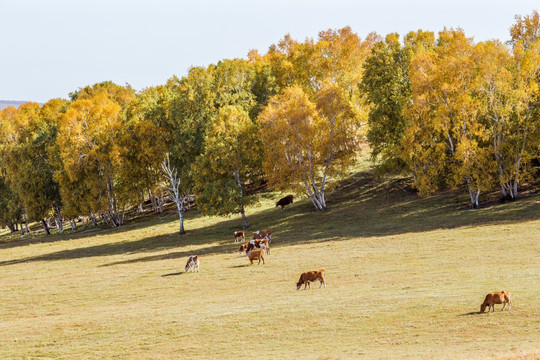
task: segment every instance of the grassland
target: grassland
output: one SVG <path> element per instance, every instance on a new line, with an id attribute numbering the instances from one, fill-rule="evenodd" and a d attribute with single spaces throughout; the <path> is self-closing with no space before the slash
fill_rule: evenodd
<path id="1" fill-rule="evenodd" d="M 534 193 L 514 203 L 492 205 L 475 211 L 465 209 L 466 198 L 449 193 L 426 199 L 419 198 L 400 181 L 377 182 L 367 170 L 356 174 L 338 190 L 328 196 L 329 211 L 316 214 L 305 200 L 282 212 L 272 206 L 278 194 L 262 194 L 260 205 L 247 212 L 253 229 L 266 228 L 273 229 L 272 250 L 265 265 L 249 266 L 246 258 L 239 255 L 231 234 L 242 222 L 237 218 L 204 217 L 195 211 L 186 215 L 186 236 L 178 236 L 175 216 L 130 223 L 118 229 L 93 228 L 49 236 L 39 235 L 0 244 L 0 359 L 236 359 L 243 358 L 310 359 L 397 358 L 486 359 L 532 359 L 540 357 L 540 196 Z M 486 292 L 510 288 L 515 303 L 511 311 L 477 314 Z M 301 271 L 325 268 L 328 285 L 326 289 L 294 290 Z M 183 273 L 185 259 L 193 253 L 201 256 L 201 273 Z"/>

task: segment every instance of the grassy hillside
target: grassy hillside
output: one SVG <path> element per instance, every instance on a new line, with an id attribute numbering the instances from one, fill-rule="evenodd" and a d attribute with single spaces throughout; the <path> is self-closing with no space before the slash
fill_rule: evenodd
<path id="1" fill-rule="evenodd" d="M 89 229 L 63 235 L 37 236 L 0 244 L 0 270 L 2 277 L 0 296 L 0 358 L 46 358 L 75 359 L 98 358 L 162 359 L 185 358 L 304 358 L 309 359 L 390 358 L 499 359 L 540 357 L 540 312 L 537 305 L 540 292 L 540 196 L 534 193 L 517 202 L 486 207 L 475 211 L 465 210 L 467 199 L 449 194 L 423 199 L 408 190 L 402 181 L 377 182 L 366 167 L 328 197 L 329 211 L 315 214 L 306 199 L 281 212 L 272 206 L 279 194 L 262 194 L 260 206 L 247 212 L 253 229 L 273 229 L 271 254 L 266 257 L 266 265 L 248 265 L 248 259 L 239 255 L 231 233 L 242 224 L 239 218 L 204 217 L 194 211 L 187 215 L 185 236 L 177 236 L 177 218 L 170 216 L 129 224 L 118 229 Z M 511 289 L 514 301 L 513 310 L 488 314 L 477 313 L 487 291 Z M 327 272 L 327 289 L 295 290 L 300 272 L 322 268 Z M 184 263 L 190 254 L 201 255 L 201 273 L 183 273 Z"/>

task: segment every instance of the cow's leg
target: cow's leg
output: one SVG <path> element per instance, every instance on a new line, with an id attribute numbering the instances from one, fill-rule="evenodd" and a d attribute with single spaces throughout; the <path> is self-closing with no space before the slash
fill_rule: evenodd
<path id="1" fill-rule="evenodd" d="M 501 310 L 502 311 L 503 311 L 506 305 L 506 302 L 503 302 L 503 306 Z"/>

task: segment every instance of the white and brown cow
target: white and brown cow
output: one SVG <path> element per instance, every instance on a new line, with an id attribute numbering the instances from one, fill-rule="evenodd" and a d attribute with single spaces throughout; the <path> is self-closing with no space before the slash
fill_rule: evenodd
<path id="1" fill-rule="evenodd" d="M 198 273 L 199 271 L 200 264 L 199 257 L 196 255 L 191 255 L 188 259 L 185 267 L 185 271 L 188 272 L 190 269 L 192 273 L 193 272 L 196 270 Z"/>
<path id="2" fill-rule="evenodd" d="M 248 243 L 247 243 L 245 248 L 246 254 L 247 256 L 251 250 L 258 248 L 261 249 L 264 249 L 266 254 L 269 254 L 270 251 L 269 242 L 267 239 L 262 239 L 260 240 L 252 240 Z M 241 250 L 242 252 L 242 247 Z"/>
<path id="3" fill-rule="evenodd" d="M 310 289 L 310 282 L 315 282 L 313 281 L 320 280 L 320 284 L 319 288 L 324 285 L 326 288 L 326 284 L 324 276 L 324 271 L 325 270 L 321 269 L 320 270 L 312 271 L 305 272 L 301 274 L 300 278 L 296 285 L 297 285 L 297 289 L 298 291 L 301 287 L 303 283 L 304 284 L 304 288 L 305 290 L 308 286 Z"/>
<path id="4" fill-rule="evenodd" d="M 271 238 L 272 232 L 271 230 L 259 230 L 253 234 L 253 239 L 255 240 L 262 239 L 266 239 L 270 242 L 271 242 Z"/>
<path id="5" fill-rule="evenodd" d="M 244 243 L 246 244 L 242 244 L 240 247 L 239 252 L 242 256 L 243 255 L 245 251 L 246 251 L 249 244 L 248 243 Z"/>
<path id="6" fill-rule="evenodd" d="M 235 241 L 234 242 L 240 241 L 241 242 L 245 241 L 245 231 L 236 231 L 233 233 Z"/>

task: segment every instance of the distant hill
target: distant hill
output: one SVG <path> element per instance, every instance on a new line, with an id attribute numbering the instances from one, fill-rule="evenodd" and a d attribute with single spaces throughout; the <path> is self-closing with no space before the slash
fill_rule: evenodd
<path id="1" fill-rule="evenodd" d="M 17 108 L 22 104 L 30 101 L 24 101 L 6 100 L 0 100 L 0 110 L 6 108 L 10 106 L 13 106 Z M 38 103 L 41 105 L 43 105 L 43 103 Z"/>
<path id="2" fill-rule="evenodd" d="M 22 101 L 4 100 L 0 100 L 0 110 L 6 108 L 10 106 L 19 107 L 19 106 L 28 101 Z"/>

